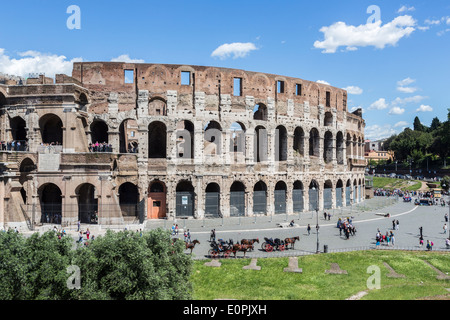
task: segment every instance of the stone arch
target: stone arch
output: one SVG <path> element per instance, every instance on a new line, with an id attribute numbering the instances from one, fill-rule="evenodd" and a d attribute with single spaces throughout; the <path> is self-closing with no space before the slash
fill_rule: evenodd
<path id="1" fill-rule="evenodd" d="M 287 192 L 287 186 L 285 182 L 280 180 L 276 184 L 274 190 L 274 210 L 275 214 L 281 214 L 286 213 Z"/>
<path id="2" fill-rule="evenodd" d="M 217 217 L 221 216 L 220 207 L 220 187 L 218 183 L 212 182 L 206 186 L 205 191 L 205 216 L 212 217 Z"/>
<path id="3" fill-rule="evenodd" d="M 94 185 L 89 183 L 83 183 L 76 188 L 75 192 L 77 196 L 78 206 L 78 219 L 81 223 L 85 223 L 89 224 L 93 223 L 97 223 L 98 211 L 98 200 L 96 192 L 96 189 Z"/>
<path id="4" fill-rule="evenodd" d="M 59 116 L 51 113 L 48 113 L 39 118 L 39 125 L 41 133 L 42 142 L 45 144 L 50 144 L 63 145 L 63 123 Z"/>
<path id="5" fill-rule="evenodd" d="M 344 162 L 344 142 L 343 133 L 340 131 L 338 131 L 336 135 L 336 156 L 337 164 L 343 164 Z"/>
<path id="6" fill-rule="evenodd" d="M 194 159 L 194 146 L 195 148 L 194 139 L 194 125 L 191 121 L 187 120 L 182 120 L 177 123 L 176 133 L 177 137 L 177 158 Z"/>
<path id="7" fill-rule="evenodd" d="M 323 208 L 326 209 L 330 209 L 332 208 L 333 200 L 332 202 L 333 192 L 333 186 L 332 181 L 328 179 L 324 182 L 323 197 Z"/>
<path id="8" fill-rule="evenodd" d="M 319 186 L 318 182 L 314 179 L 312 179 L 309 185 L 308 195 L 309 197 L 309 210 L 311 211 L 315 211 L 319 209 Z"/>
<path id="9" fill-rule="evenodd" d="M 167 158 L 167 128 L 164 122 L 158 121 L 154 121 L 149 124 L 148 129 L 148 158 Z"/>
<path id="10" fill-rule="evenodd" d="M 207 123 L 204 128 L 204 155 L 207 156 L 221 155 L 222 151 L 221 152 L 222 146 L 222 128 L 220 124 L 216 121 L 211 120 Z"/>
<path id="11" fill-rule="evenodd" d="M 153 180 L 149 186 L 148 195 L 148 199 L 147 218 L 152 219 L 157 219 L 166 218 L 167 207 L 166 200 L 167 190 L 166 186 L 164 182 L 159 180 Z"/>
<path id="12" fill-rule="evenodd" d="M 293 204 L 293 212 L 296 213 L 302 212 L 304 209 L 304 188 L 303 184 L 300 180 L 296 180 L 293 184 L 292 196 Z"/>
<path id="13" fill-rule="evenodd" d="M 258 120 L 267 121 L 268 119 L 268 110 L 266 105 L 262 103 L 257 103 L 259 104 L 256 104 L 253 110 L 253 118 L 254 120 Z"/>
<path id="14" fill-rule="evenodd" d="M 320 147 L 320 139 L 319 132 L 316 128 L 312 128 L 310 131 L 309 138 L 309 156 L 318 157 L 319 157 Z"/>
<path id="15" fill-rule="evenodd" d="M 60 188 L 56 184 L 52 183 L 46 183 L 39 187 L 38 192 L 39 200 L 40 202 L 41 214 L 40 223 L 61 223 L 62 209 L 62 193 Z"/>
<path id="16" fill-rule="evenodd" d="M 100 119 L 96 119 L 91 123 L 90 127 L 91 137 L 91 141 L 94 145 L 96 142 L 101 143 L 107 143 L 109 142 L 108 135 L 108 126 L 106 122 Z"/>
<path id="17" fill-rule="evenodd" d="M 267 212 L 267 186 L 265 182 L 261 180 L 254 185 L 253 192 L 253 213 L 260 214 L 266 214 Z"/>
<path id="18" fill-rule="evenodd" d="M 194 216 L 195 208 L 195 189 L 191 181 L 186 180 L 182 180 L 177 183 L 176 189 L 176 217 L 185 217 Z"/>
<path id="19" fill-rule="evenodd" d="M 138 212 L 139 194 L 138 187 L 134 184 L 130 182 L 125 182 L 120 185 L 118 190 L 119 194 L 119 203 L 122 215 L 125 217 L 138 217 Z"/>
<path id="20" fill-rule="evenodd" d="M 158 97 L 152 97 L 149 102 L 148 105 L 148 114 L 151 116 L 167 116 L 167 102 L 164 98 Z"/>
<path id="21" fill-rule="evenodd" d="M 286 161 L 287 159 L 287 131 L 285 127 L 281 125 L 280 125 L 276 127 L 275 138 L 275 161 Z"/>
<path id="22" fill-rule="evenodd" d="M 336 206 L 338 208 L 343 206 L 343 185 L 343 181 L 340 179 L 338 179 L 335 190 Z"/>
<path id="23" fill-rule="evenodd" d="M 230 216 L 245 216 L 246 202 L 245 192 L 246 188 L 243 182 L 239 181 L 234 181 L 230 187 Z"/>
<path id="24" fill-rule="evenodd" d="M 268 152 L 268 137 L 266 128 L 262 126 L 257 126 L 255 129 L 254 151 L 254 153 L 255 162 L 262 162 L 267 160 Z"/>
<path id="25" fill-rule="evenodd" d="M 119 128 L 119 153 L 137 153 L 138 149 L 138 140 L 137 133 L 138 129 L 137 120 L 130 118 L 126 118 L 121 121 Z"/>
<path id="26" fill-rule="evenodd" d="M 329 163 L 332 161 L 333 157 L 333 136 L 331 132 L 330 131 L 326 131 L 324 135 L 324 143 L 323 158 L 325 163 Z"/>
<path id="27" fill-rule="evenodd" d="M 28 140 L 27 135 L 26 124 L 25 120 L 21 117 L 19 116 L 15 116 L 17 117 L 10 118 L 10 125 L 12 140 L 21 142 L 21 148 L 23 150 L 15 150 L 18 151 L 24 151 L 26 150 L 22 148 L 22 145 L 24 147 L 25 146 L 25 142 Z"/>
<path id="28" fill-rule="evenodd" d="M 333 122 L 333 116 L 331 112 L 330 111 L 326 111 L 328 112 L 325 112 L 324 117 L 324 126 L 332 126 Z"/>
<path id="29" fill-rule="evenodd" d="M 246 139 L 245 135 L 246 129 L 245 125 L 241 122 L 233 122 L 230 127 L 230 152 L 238 153 L 242 153 L 245 157 L 246 151 Z"/>
<path id="30" fill-rule="evenodd" d="M 304 131 L 301 127 L 296 127 L 294 131 L 294 139 L 293 148 L 295 153 L 299 156 L 303 157 L 304 155 L 305 136 Z"/>

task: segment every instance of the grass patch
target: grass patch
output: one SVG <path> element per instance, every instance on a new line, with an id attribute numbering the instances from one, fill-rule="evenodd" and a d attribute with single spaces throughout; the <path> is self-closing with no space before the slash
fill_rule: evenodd
<path id="1" fill-rule="evenodd" d="M 450 273 L 450 255 L 437 252 L 422 252 L 376 251 L 365 251 L 323 254 L 298 257 L 299 267 L 303 269 L 303 274 L 282 272 L 284 268 L 288 266 L 288 258 L 259 258 L 257 265 L 262 267 L 260 271 L 241 269 L 250 263 L 250 259 L 223 259 L 219 261 L 223 264 L 218 268 L 204 266 L 205 261 L 195 261 L 193 273 L 191 277 L 194 290 L 194 299 L 199 300 L 227 299 L 252 300 L 343 300 L 361 291 L 367 290 L 367 280 L 372 274 L 367 272 L 367 268 L 373 264 L 380 268 L 380 278 L 381 290 L 369 290 L 367 295 L 363 299 L 375 300 L 379 299 L 400 300 L 418 299 L 435 296 L 444 296 L 450 300 L 450 292 L 445 288 L 450 288 L 449 280 L 436 280 L 436 272 L 423 261 L 425 259 L 443 272 Z M 348 271 L 347 275 L 326 274 L 325 270 L 330 269 L 331 263 L 338 263 L 341 269 Z M 386 276 L 389 272 L 382 262 L 387 262 L 398 274 L 404 274 L 406 278 L 391 278 Z"/>
<path id="2" fill-rule="evenodd" d="M 373 177 L 373 188 L 381 188 L 389 190 L 398 189 L 406 190 L 411 191 L 415 191 L 421 188 L 422 184 L 420 181 L 414 180 L 408 180 L 392 178 L 384 177 Z"/>

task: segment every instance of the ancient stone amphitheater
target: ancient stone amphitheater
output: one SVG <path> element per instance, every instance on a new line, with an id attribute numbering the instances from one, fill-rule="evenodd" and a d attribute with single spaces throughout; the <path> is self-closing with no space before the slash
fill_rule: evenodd
<path id="1" fill-rule="evenodd" d="M 0 226 L 25 225 L 29 227 L 44 223 L 75 224 L 79 219 L 83 223 L 114 224 L 162 218 L 196 218 L 288 214 L 346 206 L 364 200 L 364 123 L 360 108 L 352 113 L 347 110 L 347 94 L 345 90 L 301 79 L 241 70 L 200 66 L 98 62 L 74 63 L 72 76 L 56 75 L 54 79 L 41 76 L 24 81 L 4 80 L 0 86 Z"/>

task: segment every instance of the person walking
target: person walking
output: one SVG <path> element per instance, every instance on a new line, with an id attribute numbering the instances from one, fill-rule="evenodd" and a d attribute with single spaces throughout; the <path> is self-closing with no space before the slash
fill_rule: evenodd
<path id="1" fill-rule="evenodd" d="M 399 220 L 396 220 L 396 229 L 398 232 L 399 228 Z"/>
<path id="2" fill-rule="evenodd" d="M 80 230 L 81 222 L 82 221 L 78 220 L 77 225 L 77 232 L 81 231 Z"/>
<path id="3" fill-rule="evenodd" d="M 308 237 L 310 235 L 311 227 L 309 223 L 307 227 Z"/>
<path id="4" fill-rule="evenodd" d="M 445 222 L 448 222 L 449 217 L 447 212 L 444 216 Z M 444 203 L 445 203 L 445 202 L 444 201 Z"/>
<path id="5" fill-rule="evenodd" d="M 187 241 L 190 242 L 191 242 L 191 238 L 190 231 L 191 230 L 187 229 Z"/>
<path id="6" fill-rule="evenodd" d="M 419 228 L 420 234 L 420 238 L 423 238 L 423 228 L 421 225 Z"/>
<path id="7" fill-rule="evenodd" d="M 447 224 L 444 224 L 443 229 L 444 230 L 443 233 L 446 234 L 447 232 Z"/>

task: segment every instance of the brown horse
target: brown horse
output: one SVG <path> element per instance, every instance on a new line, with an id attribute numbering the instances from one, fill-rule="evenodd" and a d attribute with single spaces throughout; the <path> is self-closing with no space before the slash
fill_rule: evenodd
<path id="1" fill-rule="evenodd" d="M 197 240 L 193 240 L 192 242 L 185 242 L 185 250 L 190 249 L 190 253 L 192 254 L 192 252 L 196 244 L 200 244 L 201 243 Z"/>
<path id="2" fill-rule="evenodd" d="M 291 249 L 295 249 L 294 248 L 295 241 L 299 240 L 299 236 L 295 236 L 297 237 L 287 238 L 285 238 L 284 242 L 287 248 L 288 244 L 291 244 Z"/>
<path id="3" fill-rule="evenodd" d="M 253 250 L 253 245 L 251 244 L 234 244 L 232 248 L 232 252 L 234 253 L 234 257 L 236 258 L 236 255 L 238 251 L 240 251 L 244 252 L 244 258 L 247 251 L 252 250 Z"/>
<path id="4" fill-rule="evenodd" d="M 242 245 L 252 245 L 252 247 L 251 251 L 253 251 L 253 244 L 256 243 L 254 242 L 259 243 L 259 238 L 255 238 L 257 239 L 242 239 L 240 243 Z"/>

